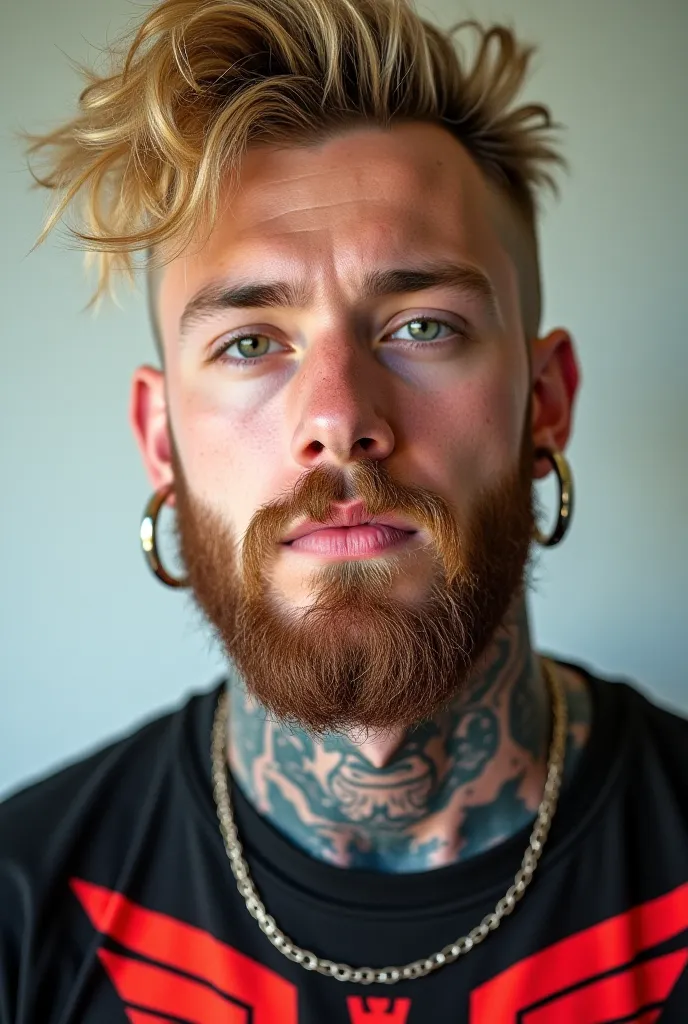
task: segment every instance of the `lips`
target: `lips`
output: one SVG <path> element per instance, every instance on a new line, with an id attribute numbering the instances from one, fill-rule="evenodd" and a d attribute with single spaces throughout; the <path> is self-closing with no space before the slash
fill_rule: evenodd
<path id="1" fill-rule="evenodd" d="M 362 503 L 358 502 L 344 506 L 337 506 L 332 508 L 326 522 L 317 523 L 310 520 L 303 521 L 297 525 L 281 539 L 281 544 L 289 544 L 310 534 L 333 528 L 348 528 L 368 525 L 389 527 L 410 534 L 417 532 L 418 527 L 407 519 L 392 513 L 385 514 L 378 516 L 370 516 Z"/>

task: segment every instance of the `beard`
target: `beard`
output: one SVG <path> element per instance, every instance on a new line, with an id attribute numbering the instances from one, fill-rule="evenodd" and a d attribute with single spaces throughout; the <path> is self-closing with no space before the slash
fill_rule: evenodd
<path id="1" fill-rule="evenodd" d="M 344 472 L 320 466 L 304 473 L 290 494 L 261 507 L 253 516 L 242 542 L 223 518 L 192 495 L 173 444 L 177 537 L 192 594 L 248 690 L 275 718 L 318 735 L 329 732 L 381 732 L 405 728 L 433 717 L 467 687 L 472 673 L 523 587 L 535 518 L 532 491 L 533 452 L 527 416 L 518 464 L 501 480 L 478 495 L 463 523 L 448 502 L 430 490 L 398 484 L 380 460 L 360 460 Z M 429 534 L 432 575 L 423 600 L 413 604 L 393 598 L 394 579 L 409 571 L 407 558 L 394 556 L 325 563 L 309 574 L 309 607 L 285 607 L 271 580 L 270 567 L 280 552 L 280 539 L 298 518 L 326 523 L 331 504 L 355 498 L 362 500 L 370 517 L 392 512 L 407 516 Z"/>

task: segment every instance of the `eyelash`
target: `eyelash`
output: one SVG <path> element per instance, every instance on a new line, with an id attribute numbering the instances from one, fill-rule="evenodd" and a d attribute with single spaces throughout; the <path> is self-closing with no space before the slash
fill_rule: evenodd
<path id="1" fill-rule="evenodd" d="M 231 347 L 241 341 L 252 337 L 267 336 L 257 331 L 237 335 L 231 338 L 210 356 L 209 362 L 222 361 L 236 367 L 254 366 L 258 365 L 275 353 L 268 353 L 254 358 L 246 359 L 228 357 L 227 353 Z M 411 324 L 423 320 L 437 323 L 446 328 L 454 335 L 467 339 L 469 335 L 467 331 L 436 317 L 428 317 L 420 315 L 411 318 L 398 326 L 390 334 L 395 334 Z M 437 341 L 424 341 L 402 340 L 401 343 L 405 349 L 417 350 L 421 348 L 437 347 L 452 339 L 444 338 Z"/>

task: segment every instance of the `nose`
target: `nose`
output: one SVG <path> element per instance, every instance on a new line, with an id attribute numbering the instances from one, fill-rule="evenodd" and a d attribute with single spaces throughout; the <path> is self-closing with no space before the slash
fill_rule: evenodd
<path id="1" fill-rule="evenodd" d="M 292 456 L 303 469 L 325 464 L 342 468 L 354 460 L 363 458 L 381 460 L 389 457 L 395 446 L 395 435 L 389 416 L 385 371 L 368 349 L 340 338 L 314 346 L 302 364 L 296 382 L 297 424 L 292 443 Z"/>

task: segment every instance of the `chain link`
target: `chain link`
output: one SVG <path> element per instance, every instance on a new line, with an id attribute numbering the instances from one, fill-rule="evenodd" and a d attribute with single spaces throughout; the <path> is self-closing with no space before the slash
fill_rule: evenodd
<path id="1" fill-rule="evenodd" d="M 224 690 L 219 697 L 213 723 L 211 753 L 214 796 L 224 845 L 239 892 L 244 899 L 248 911 L 274 947 L 290 960 L 308 970 L 329 976 L 339 981 L 367 985 L 375 983 L 388 985 L 425 976 L 466 954 L 485 940 L 489 933 L 498 928 L 503 918 L 511 914 L 529 886 L 542 853 L 556 808 L 561 784 L 568 726 L 565 691 L 559 677 L 544 660 L 543 669 L 551 694 L 553 710 L 553 732 L 549 753 L 545 786 L 527 848 L 513 883 L 491 912 L 467 934 L 425 959 L 420 959 L 402 966 L 378 968 L 351 966 L 321 958 L 312 951 L 300 948 L 281 930 L 262 902 L 253 882 L 242 849 L 233 815 L 225 756 L 228 707 L 227 694 Z"/>

